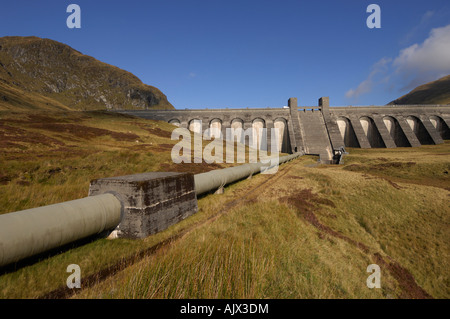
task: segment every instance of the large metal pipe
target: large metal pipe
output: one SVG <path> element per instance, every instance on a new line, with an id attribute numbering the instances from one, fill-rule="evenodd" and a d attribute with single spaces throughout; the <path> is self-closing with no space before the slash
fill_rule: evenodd
<path id="1" fill-rule="evenodd" d="M 57 204 L 0 215 L 0 267 L 66 244 L 115 228 L 121 222 L 122 205 L 118 198 L 111 194 L 103 194 Z"/>
<path id="2" fill-rule="evenodd" d="M 278 161 L 274 160 L 269 164 L 265 164 L 260 162 L 256 163 L 251 163 L 233 167 L 215 170 L 204 173 L 194 175 L 196 195 L 200 195 L 210 191 L 216 190 L 230 183 L 238 181 L 254 174 L 260 173 L 262 169 L 267 169 L 271 167 L 279 165 L 303 155 L 300 151 L 293 154 L 282 157 L 280 157 Z"/>
<path id="3" fill-rule="evenodd" d="M 121 201 L 114 195 L 108 193 L 52 205 L 0 215 L 0 267 L 4 266 L 66 244 L 116 228 L 122 220 L 123 209 Z M 241 165 L 240 166 L 216 170 L 194 176 L 196 191 L 197 195 L 216 189 L 254 174 L 260 173 L 262 169 L 268 169 L 291 160 L 304 154 L 296 153 L 291 155 L 282 157 L 277 160 L 272 160 L 269 165 L 261 162 Z"/>

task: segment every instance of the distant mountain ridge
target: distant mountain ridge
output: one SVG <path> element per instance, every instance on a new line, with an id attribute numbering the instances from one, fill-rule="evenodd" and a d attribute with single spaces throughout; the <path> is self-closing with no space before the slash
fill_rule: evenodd
<path id="1" fill-rule="evenodd" d="M 35 108 L 87 110 L 102 109 L 174 109 L 163 93 L 158 88 L 145 84 L 134 75 L 117 67 L 99 61 L 92 57 L 83 54 L 69 46 L 53 40 L 34 37 L 1 37 L 0 42 L 0 109 L 31 109 Z"/>
<path id="2" fill-rule="evenodd" d="M 443 104 L 450 104 L 450 74 L 435 81 L 430 82 L 423 85 L 419 86 L 407 94 L 395 100 L 390 102 L 389 105 L 402 104 Z"/>

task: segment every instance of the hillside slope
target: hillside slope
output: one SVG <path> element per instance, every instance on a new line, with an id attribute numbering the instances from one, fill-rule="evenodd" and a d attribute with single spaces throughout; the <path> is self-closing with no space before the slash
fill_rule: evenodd
<path id="1" fill-rule="evenodd" d="M 166 299 L 218 299 L 375 298 L 450 298 L 449 265 L 450 208 L 448 204 L 450 143 L 412 148 L 378 149 L 350 149 L 343 165 L 317 165 L 317 157 L 304 156 L 280 166 L 278 174 L 259 174 L 226 187 L 224 193 L 199 197 L 198 213 L 167 229 L 142 240 L 100 239 L 15 269 L 8 273 L 0 273 L 0 298 L 77 298 L 136 299 L 143 298 Z M 148 171 L 173 171 L 176 165 L 170 162 L 171 141 L 163 137 L 173 128 L 167 123 L 122 117 L 106 112 L 77 112 L 79 117 L 68 122 L 63 116 L 53 119 L 57 125 L 43 129 L 41 123 L 49 119 L 30 117 L 14 122 L 9 117 L 4 124 L 14 126 L 16 134 L 7 141 L 18 144 L 14 137 L 39 128 L 39 133 L 48 136 L 44 145 L 27 144 L 27 151 L 11 145 L 5 157 L 0 151 L 0 163 L 5 158 L 3 186 L 0 179 L 0 208 L 5 211 L 85 196 L 90 179 Z M 70 262 L 82 265 L 82 289 L 67 289 L 67 266 Z M 378 264 L 381 270 L 381 289 L 369 289 L 367 266 Z M 85 133 L 92 132 L 93 123 L 102 125 L 102 134 L 76 134 L 75 128 L 82 126 Z M 205 165 L 192 164 L 192 168 L 205 169 Z M 103 151 L 94 154 L 93 144 Z M 58 151 L 69 155 L 64 158 L 56 155 Z M 58 140 L 66 144 L 52 146 Z M 66 128 L 61 139 L 60 127 Z M 70 143 L 67 138 L 81 139 Z"/>
<path id="2" fill-rule="evenodd" d="M 398 104 L 398 105 L 413 104 L 450 104 L 450 74 L 435 81 L 427 83 L 416 88 L 407 94 L 395 100 L 390 102 L 389 105 Z"/>
<path id="3" fill-rule="evenodd" d="M 210 170 L 235 165 L 225 163 L 197 164 L 193 163 L 175 164 L 171 156 L 172 148 L 179 141 L 171 140 L 171 134 L 175 126 L 165 122 L 148 120 L 106 111 L 85 111 L 87 112 L 33 110 L 33 112 L 22 112 L 0 111 L 0 214 L 72 200 L 85 197 L 89 188 L 89 183 L 92 179 L 157 171 L 201 173 Z M 204 141 L 205 146 L 210 142 Z"/>
<path id="4" fill-rule="evenodd" d="M 64 44 L 48 39 L 43 39 L 36 37 L 2 37 L 0 41 L 0 109 L 19 110 L 39 108 L 49 108 L 81 110 L 118 109 L 173 109 L 173 107 L 162 92 L 155 87 L 144 84 L 134 75 L 121 69 L 99 61 L 92 57 L 83 54 Z"/>

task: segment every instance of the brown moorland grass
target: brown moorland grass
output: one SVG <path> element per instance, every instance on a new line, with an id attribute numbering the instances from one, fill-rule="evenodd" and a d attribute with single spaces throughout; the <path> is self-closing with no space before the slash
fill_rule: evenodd
<path id="1" fill-rule="evenodd" d="M 172 146 L 178 142 L 170 139 L 172 131 L 175 127 L 167 123 L 147 120 L 119 114 L 100 111 L 84 112 L 4 112 L 0 113 L 0 202 L 0 214 L 86 197 L 91 179 L 155 171 L 165 171 L 169 169 L 174 171 L 203 172 L 222 167 L 227 167 L 234 164 L 189 164 L 183 169 L 173 163 L 171 157 Z M 162 234 L 145 241 L 128 241 L 112 242 L 102 239 L 77 247 L 61 250 L 62 254 L 40 256 L 40 262 L 27 263 L 17 271 L 10 272 L 0 277 L 0 294 L 1 298 L 30 297 L 38 297 L 59 287 L 65 274 L 59 271 L 53 272 L 70 259 L 76 259 L 85 266 L 84 275 L 94 274 L 121 261 L 150 248 L 170 235 Z M 181 223 L 171 231 L 176 232 L 185 225 Z M 195 223 L 198 217 L 193 217 L 188 223 Z"/>
<path id="2" fill-rule="evenodd" d="M 305 156 L 282 166 L 276 175 L 259 175 L 227 187 L 223 195 L 210 195 L 200 198 L 198 213 L 162 232 L 142 240 L 96 240 L 49 257 L 45 256 L 39 261 L 0 275 L 0 298 L 41 298 L 65 286 L 67 265 L 74 263 L 81 266 L 84 288 L 75 295 L 63 294 L 58 296 L 81 298 L 430 298 L 448 298 L 449 292 L 449 181 L 445 171 L 449 169 L 450 143 L 405 149 L 351 149 L 342 166 L 314 165 L 316 158 Z M 68 132 L 53 131 L 31 126 L 29 116 L 1 115 L 0 121 L 31 133 L 38 133 L 60 141 L 65 145 L 49 144 L 17 143 L 24 147 L 3 148 L 0 169 L 0 198 L 10 211 L 86 196 L 89 180 L 96 177 L 120 175 L 173 167 L 166 146 L 171 144 L 158 129 L 167 131 L 173 127 L 167 124 L 103 113 L 78 113 L 68 116 L 51 116 L 57 123 L 72 124 L 140 136 L 138 141 L 119 141 L 109 135 L 87 138 Z M 380 265 L 382 273 L 382 289 L 370 289 L 366 287 L 367 266 L 373 263 Z M 25 123 L 7 122 L 8 117 Z"/>
<path id="3" fill-rule="evenodd" d="M 0 112 L 0 214 L 86 197 L 90 181 L 97 178 L 125 175 L 153 171 L 180 171 L 198 173 L 234 165 L 225 163 L 221 164 L 183 165 L 174 164 L 171 158 L 171 150 L 178 141 L 171 140 L 172 131 L 175 127 L 167 123 L 147 120 L 119 114 L 99 111 L 90 112 L 53 112 L 49 114 L 45 112 Z"/>
<path id="4" fill-rule="evenodd" d="M 224 195 L 211 195 L 199 200 L 200 213 L 222 210 L 226 212 L 210 223 L 201 225 L 170 245 L 119 272 L 95 286 L 77 293 L 76 298 L 445 298 L 449 297 L 448 245 L 449 231 L 448 180 L 438 178 L 434 186 L 429 185 L 432 181 L 427 174 L 434 174 L 448 164 L 448 157 L 423 156 L 435 153 L 449 154 L 449 142 L 443 145 L 404 150 L 359 150 L 350 155 L 343 166 L 325 166 L 311 167 L 309 158 L 305 157 L 279 168 L 283 178 L 273 179 L 255 192 L 250 191 L 269 178 L 261 175 L 228 187 Z M 396 172 L 391 181 L 391 175 L 369 175 L 371 171 L 355 172 L 347 168 L 357 163 L 364 165 L 381 156 L 394 159 L 403 165 L 394 164 L 389 169 Z M 382 289 L 367 289 L 367 265 L 377 263 L 382 270 Z M 424 171 L 410 171 L 410 160 L 429 168 Z M 235 202 L 238 195 L 241 200 L 228 211 L 226 202 Z M 397 175 L 402 177 L 402 171 L 412 182 L 397 181 Z M 413 174 L 417 174 L 417 180 L 412 179 Z"/>

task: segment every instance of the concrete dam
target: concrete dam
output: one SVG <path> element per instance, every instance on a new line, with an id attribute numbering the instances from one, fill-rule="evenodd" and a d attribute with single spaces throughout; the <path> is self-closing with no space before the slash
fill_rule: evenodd
<path id="1" fill-rule="evenodd" d="M 280 108 L 228 109 L 142 110 L 124 110 L 118 112 L 148 119 L 165 121 L 201 134 L 207 129 L 215 129 L 222 133 L 222 137 L 227 138 L 226 128 L 241 128 L 245 130 L 251 128 L 266 128 L 268 132 L 273 128 L 279 128 L 280 132 L 278 151 L 285 153 L 303 152 L 304 154 L 319 155 L 321 163 L 335 163 L 346 147 L 373 148 L 416 147 L 422 145 L 442 144 L 444 139 L 450 139 L 450 105 L 405 105 L 329 107 L 329 97 L 321 97 L 318 102 L 318 106 L 301 107 L 297 106 L 297 98 L 289 98 L 288 107 Z M 263 138 L 267 139 L 267 150 L 271 149 L 271 138 L 269 134 Z"/>
<path id="2" fill-rule="evenodd" d="M 0 215 L 0 268 L 47 251 L 90 236 L 108 236 L 112 238 L 143 238 L 161 231 L 198 212 L 197 197 L 208 192 L 219 192 L 225 185 L 247 178 L 262 171 L 262 163 L 249 163 L 242 165 L 221 169 L 199 174 L 167 172 L 150 172 L 132 175 L 106 178 L 91 181 L 87 198 Z M 279 158 L 275 165 L 287 163 L 305 154 L 319 155 L 322 163 L 339 163 L 345 147 L 368 148 L 389 148 L 439 144 L 450 137 L 450 105 L 401 105 L 358 107 L 330 107 L 328 97 L 321 97 L 316 107 L 298 107 L 296 98 L 289 98 L 288 107 L 279 108 L 247 109 L 161 110 L 116 111 L 149 119 L 165 121 L 198 133 L 213 129 L 220 134 L 214 136 L 227 139 L 227 128 L 255 129 L 264 128 L 278 128 L 281 134 L 276 142 L 270 140 L 272 134 L 267 134 L 265 147 L 272 152 L 271 143 L 277 147 L 279 152 L 291 154 Z M 246 143 L 244 134 L 239 142 Z"/>

